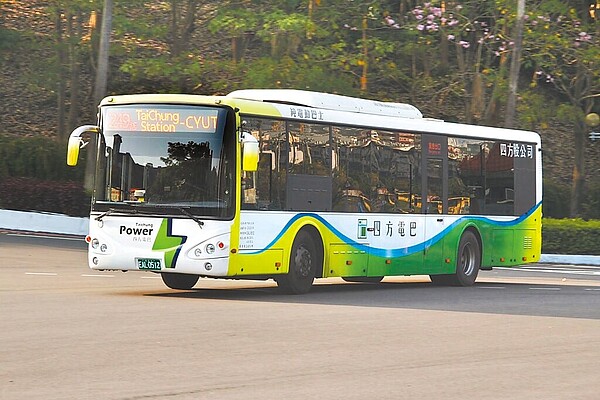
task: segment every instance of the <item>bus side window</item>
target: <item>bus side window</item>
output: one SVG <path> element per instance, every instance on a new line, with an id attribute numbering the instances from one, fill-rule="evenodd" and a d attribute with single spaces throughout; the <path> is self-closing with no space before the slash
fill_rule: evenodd
<path id="1" fill-rule="evenodd" d="M 262 152 L 260 155 L 256 181 L 257 201 L 257 208 L 263 210 L 272 209 L 272 187 L 273 171 L 272 166 L 273 158 L 273 154 L 268 152 Z"/>

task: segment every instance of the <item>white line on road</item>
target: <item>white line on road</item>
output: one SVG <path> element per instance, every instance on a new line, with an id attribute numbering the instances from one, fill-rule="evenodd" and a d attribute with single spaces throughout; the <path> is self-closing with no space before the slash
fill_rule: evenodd
<path id="1" fill-rule="evenodd" d="M 561 289 L 562 288 L 549 287 L 547 288 L 531 287 L 530 286 L 529 290 L 539 290 L 556 291 L 560 291 Z"/>
<path id="2" fill-rule="evenodd" d="M 142 276 L 141 279 L 161 279 L 161 277 L 149 276 Z"/>
<path id="3" fill-rule="evenodd" d="M 39 272 L 25 272 L 26 275 L 31 275 L 48 276 L 55 276 L 59 275 L 57 273 Z"/>
<path id="4" fill-rule="evenodd" d="M 587 289 L 583 289 L 586 291 L 600 291 L 600 288 L 585 288 Z"/>
<path id="5" fill-rule="evenodd" d="M 111 278 L 115 276 L 116 275 L 112 275 L 96 274 L 81 274 L 82 277 L 94 277 Z"/>
<path id="6" fill-rule="evenodd" d="M 494 269 L 501 269 L 509 271 L 526 272 L 549 273 L 560 274 L 583 275 L 600 275 L 600 271 L 577 270 L 575 269 L 571 270 L 567 269 L 551 269 L 543 268 L 545 269 L 539 268 L 513 268 L 497 267 Z"/>
<path id="7" fill-rule="evenodd" d="M 506 287 L 500 286 L 477 286 L 477 288 L 482 289 L 496 289 L 501 290 L 506 289 Z"/>

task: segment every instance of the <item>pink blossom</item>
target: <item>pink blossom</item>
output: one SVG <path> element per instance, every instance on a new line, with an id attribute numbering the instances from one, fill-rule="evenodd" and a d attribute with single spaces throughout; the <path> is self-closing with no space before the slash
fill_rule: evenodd
<path id="1" fill-rule="evenodd" d="M 419 24 L 418 26 L 417 24 L 417 30 L 422 31 L 424 30 L 425 26 L 423 24 Z"/>
<path id="2" fill-rule="evenodd" d="M 447 40 L 451 41 L 455 39 L 455 35 L 450 34 L 447 36 Z"/>

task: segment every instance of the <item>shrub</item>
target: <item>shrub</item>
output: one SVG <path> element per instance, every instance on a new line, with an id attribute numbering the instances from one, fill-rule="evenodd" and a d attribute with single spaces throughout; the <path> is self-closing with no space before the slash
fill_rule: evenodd
<path id="1" fill-rule="evenodd" d="M 582 206 L 582 217 L 589 219 L 600 219 L 600 180 L 596 176 L 596 180 L 588 183 L 585 193 L 584 200 Z M 599 245 L 600 248 L 600 242 Z"/>
<path id="2" fill-rule="evenodd" d="M 557 183 L 546 178 L 543 183 L 543 212 L 545 217 L 552 218 L 568 218 L 570 211 L 570 186 L 563 184 Z"/>
<path id="3" fill-rule="evenodd" d="M 51 138 L 43 137 L 12 137 L 0 135 L 0 179 L 8 177 L 30 177 L 42 180 L 61 181 L 75 181 L 82 180 L 85 168 L 85 162 L 75 168 L 68 167 L 66 164 L 66 142 L 62 143 Z"/>
<path id="4" fill-rule="evenodd" d="M 81 183 L 70 181 L 53 181 L 41 180 L 34 178 L 6 178 L 0 182 L 0 208 L 22 211 L 38 211 L 51 212 L 81 217 L 89 215 L 89 210 L 90 198 L 85 192 Z"/>
<path id="5" fill-rule="evenodd" d="M 552 219 L 544 218 L 542 224 L 542 253 L 555 254 L 600 255 L 600 220 L 587 221 L 580 219 Z"/>

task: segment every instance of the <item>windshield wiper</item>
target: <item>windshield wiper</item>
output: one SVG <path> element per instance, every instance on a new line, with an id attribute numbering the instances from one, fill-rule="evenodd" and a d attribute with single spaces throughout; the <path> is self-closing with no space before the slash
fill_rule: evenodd
<path id="1" fill-rule="evenodd" d="M 108 210 L 97 217 L 96 216 L 95 220 L 100 221 L 106 216 L 107 216 L 117 211 L 117 210 L 113 208 L 109 208 Z"/>
<path id="2" fill-rule="evenodd" d="M 136 208 L 124 209 L 109 208 L 108 210 L 97 217 L 96 216 L 95 220 L 100 221 L 106 216 L 110 215 L 114 213 L 136 214 L 140 211 Z"/>
<path id="3" fill-rule="evenodd" d="M 197 217 L 190 213 L 189 211 L 182 207 L 178 207 L 177 209 L 179 210 L 185 215 L 189 217 L 195 221 L 199 226 L 202 230 L 204 223 L 204 222 Z"/>

